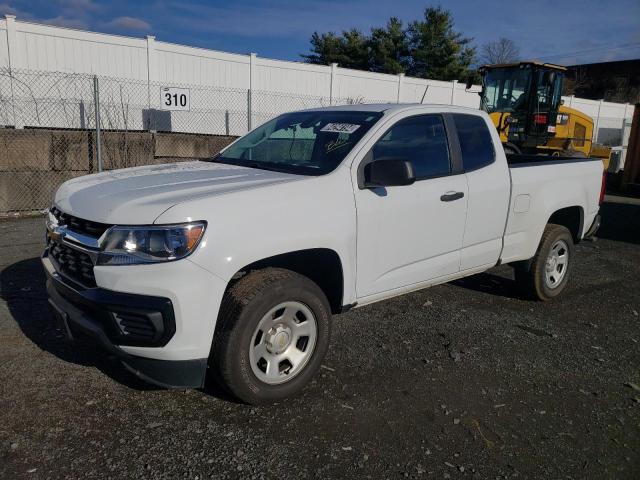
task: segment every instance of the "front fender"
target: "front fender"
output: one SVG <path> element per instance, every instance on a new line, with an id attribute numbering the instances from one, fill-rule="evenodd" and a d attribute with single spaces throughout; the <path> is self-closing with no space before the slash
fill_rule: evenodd
<path id="1" fill-rule="evenodd" d="M 267 258 L 301 250 L 322 248 L 332 250 L 338 255 L 342 264 L 344 284 L 343 300 L 346 304 L 355 300 L 356 213 L 353 194 L 347 169 L 340 168 L 328 175 L 304 178 L 298 181 L 256 188 L 219 196 L 199 199 L 176 205 L 159 216 L 155 223 L 177 223 L 195 220 L 208 220 L 207 230 L 198 248 L 189 259 L 227 282 L 243 267 Z"/>

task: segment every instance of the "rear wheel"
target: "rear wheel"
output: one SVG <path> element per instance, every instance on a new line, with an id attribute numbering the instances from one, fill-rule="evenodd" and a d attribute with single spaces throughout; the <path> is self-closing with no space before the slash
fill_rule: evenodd
<path id="1" fill-rule="evenodd" d="M 530 298 L 546 301 L 557 296 L 563 291 L 567 284 L 571 268 L 571 263 L 573 259 L 573 240 L 570 232 L 566 227 L 554 224 L 548 224 L 545 228 L 536 254 L 530 261 L 518 264 L 515 268 L 515 278 L 518 285 L 524 295 Z"/>
<path id="2" fill-rule="evenodd" d="M 217 378 L 227 390 L 244 402 L 252 404 L 264 404 L 298 394 L 319 369 L 329 344 L 331 316 L 329 303 L 324 293 L 314 282 L 303 276 L 285 269 L 268 268 L 249 273 L 230 288 L 224 296 L 213 345 L 211 362 Z"/>

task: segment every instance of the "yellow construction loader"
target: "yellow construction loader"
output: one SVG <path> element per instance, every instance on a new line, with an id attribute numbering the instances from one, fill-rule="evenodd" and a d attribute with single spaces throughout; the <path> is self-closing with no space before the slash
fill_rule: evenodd
<path id="1" fill-rule="evenodd" d="M 479 69 L 482 76 L 481 109 L 488 112 L 499 133 L 506 152 L 510 154 L 539 154 L 563 157 L 593 157 L 602 158 L 606 170 L 612 153 L 609 147 L 594 144 L 593 137 L 594 122 L 589 116 L 577 110 L 564 105 L 562 99 L 562 85 L 567 68 L 558 65 L 529 61 L 519 63 L 486 65 Z"/>

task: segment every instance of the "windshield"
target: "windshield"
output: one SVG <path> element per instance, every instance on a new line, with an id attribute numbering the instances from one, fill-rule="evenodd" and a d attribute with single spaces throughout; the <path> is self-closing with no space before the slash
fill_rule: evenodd
<path id="1" fill-rule="evenodd" d="M 304 175 L 321 175 L 334 170 L 362 137 L 381 116 L 382 112 L 336 111 L 310 111 L 285 114 L 264 124 L 240 139 L 211 160 L 217 162 Z"/>
<path id="2" fill-rule="evenodd" d="M 484 81 L 483 107 L 489 114 L 496 111 L 505 112 L 512 112 L 522 109 L 526 104 L 526 94 L 528 90 L 531 78 L 531 70 L 528 68 L 492 68 L 487 70 Z"/>

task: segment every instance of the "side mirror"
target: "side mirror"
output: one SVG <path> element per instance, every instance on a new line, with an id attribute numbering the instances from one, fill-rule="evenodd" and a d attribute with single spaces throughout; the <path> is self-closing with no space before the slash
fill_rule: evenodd
<path id="1" fill-rule="evenodd" d="M 469 77 L 466 82 L 466 87 L 465 85 L 466 90 L 470 90 L 473 85 L 473 79 L 470 77 Z"/>
<path id="2" fill-rule="evenodd" d="M 364 170 L 364 188 L 370 188 L 411 185 L 415 182 L 415 177 L 412 164 L 408 160 L 397 158 L 381 158 L 365 165 Z"/>

